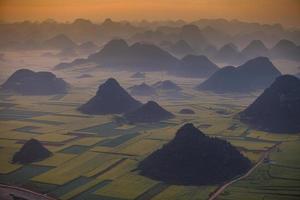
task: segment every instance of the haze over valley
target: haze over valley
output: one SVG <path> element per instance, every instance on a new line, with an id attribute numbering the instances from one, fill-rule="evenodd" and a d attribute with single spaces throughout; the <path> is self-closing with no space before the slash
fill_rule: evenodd
<path id="1" fill-rule="evenodd" d="M 4 0 L 0 6 L 0 90 L 0 199 L 9 200 L 80 200 L 84 199 L 139 200 L 283 200 L 297 200 L 300 195 L 300 42 L 300 25 L 296 18 L 300 9 L 299 2 L 291 0 L 262 1 L 190 0 L 184 2 L 180 0 L 162 0 L 151 2 L 131 0 L 121 1 L 110 0 L 42 1 L 29 0 L 28 3 Z"/>

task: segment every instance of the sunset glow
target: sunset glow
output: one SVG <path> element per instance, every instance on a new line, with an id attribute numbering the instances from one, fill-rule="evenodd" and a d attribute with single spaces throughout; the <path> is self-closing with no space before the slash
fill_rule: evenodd
<path id="1" fill-rule="evenodd" d="M 258 2 L 249 0 L 155 0 L 151 1 L 141 0 L 41 0 L 28 0 L 24 1 L 16 0 L 0 0 L 0 19 L 7 21 L 40 20 L 51 18 L 62 21 L 71 21 L 78 17 L 87 18 L 96 21 L 100 21 L 105 18 L 110 17 L 115 20 L 138 20 L 142 19 L 155 20 L 177 19 L 194 20 L 201 18 L 214 18 L 237 19 L 241 20 L 265 23 L 281 23 L 287 26 L 300 26 L 300 1 L 296 0 L 262 0 Z"/>

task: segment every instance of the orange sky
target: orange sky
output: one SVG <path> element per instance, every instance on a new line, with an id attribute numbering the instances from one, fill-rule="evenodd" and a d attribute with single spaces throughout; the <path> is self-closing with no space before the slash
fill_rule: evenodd
<path id="1" fill-rule="evenodd" d="M 178 19 L 193 20 L 201 18 L 216 18 L 237 19 L 246 21 L 250 21 L 266 23 L 281 23 L 287 26 L 296 26 L 300 27 L 300 0 L 0 0 L 0 19 L 8 21 L 37 20 L 43 20 L 49 18 L 63 21 L 72 20 L 76 18 L 87 18 L 95 21 L 99 21 L 109 17 L 115 20 L 123 20 L 121 19 L 134 20 L 147 19 L 151 20 Z"/>

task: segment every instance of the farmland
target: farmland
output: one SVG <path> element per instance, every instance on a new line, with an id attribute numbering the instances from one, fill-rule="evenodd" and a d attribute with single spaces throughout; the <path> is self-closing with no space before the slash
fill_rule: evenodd
<path id="1" fill-rule="evenodd" d="M 173 96 L 162 93 L 158 96 L 151 98 L 176 115 L 175 119 L 153 124 L 130 125 L 119 123 L 116 119 L 120 115 L 110 115 L 100 116 L 83 114 L 77 111 L 77 107 L 93 96 L 100 82 L 112 76 L 118 79 L 125 88 L 137 83 L 130 77 L 130 73 L 118 73 L 93 71 L 98 75 L 87 81 L 80 81 L 75 78 L 79 72 L 74 70 L 69 73 L 60 72 L 66 79 L 73 86 L 67 95 L 34 97 L 29 96 L 7 95 L 1 94 L 0 129 L 0 183 L 16 185 L 49 195 L 58 199 L 107 199 L 111 200 L 132 199 L 146 200 L 187 199 L 208 199 L 209 196 L 219 185 L 199 186 L 187 186 L 169 185 L 140 176 L 135 169 L 141 160 L 173 138 L 177 129 L 186 122 L 192 122 L 205 133 L 213 137 L 219 137 L 227 140 L 235 146 L 254 163 L 258 161 L 263 153 L 276 144 L 281 143 L 259 167 L 248 177 L 235 183 L 226 189 L 218 198 L 224 200 L 247 198 L 252 199 L 298 199 L 300 195 L 300 161 L 299 157 L 300 149 L 300 135 L 276 134 L 253 130 L 241 123 L 235 118 L 236 114 L 251 102 L 258 94 L 227 96 L 218 95 L 207 92 L 197 92 L 192 89 L 200 81 L 192 79 L 181 79 L 164 75 L 166 79 L 172 79 L 183 88 L 182 94 Z M 38 139 L 54 154 L 45 160 L 26 165 L 16 164 L 11 163 L 12 155 L 30 138 Z M 195 111 L 195 115 L 185 115 L 177 113 L 183 108 L 190 108 Z M 160 76 L 154 72 L 145 80 L 150 83 L 154 83 Z M 151 99 L 143 97 L 136 97 L 144 102 Z"/>

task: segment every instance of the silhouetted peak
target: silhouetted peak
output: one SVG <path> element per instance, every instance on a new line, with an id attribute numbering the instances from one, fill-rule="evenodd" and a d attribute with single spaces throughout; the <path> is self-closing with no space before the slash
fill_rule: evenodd
<path id="1" fill-rule="evenodd" d="M 272 69 L 274 71 L 278 72 L 279 75 L 280 73 L 275 67 L 271 61 L 266 57 L 257 57 L 248 61 L 244 64 L 239 67 L 239 69 L 248 69 L 252 71 L 257 70 L 258 73 L 263 71 L 266 70 Z"/>
<path id="2" fill-rule="evenodd" d="M 190 140 L 194 140 L 202 136 L 204 136 L 203 132 L 202 132 L 198 129 L 191 123 L 185 123 L 181 128 L 180 127 L 176 133 L 175 140 L 182 141 L 184 138 L 185 142 L 187 139 Z"/>
<path id="3" fill-rule="evenodd" d="M 155 110 L 163 108 L 157 103 L 158 102 L 153 101 L 148 101 L 147 103 L 143 105 L 144 109 Z"/>
<path id="4" fill-rule="evenodd" d="M 36 147 L 40 148 L 44 146 L 37 140 L 35 139 L 31 139 L 29 140 L 24 144 L 23 148 L 26 148 L 27 146 Z"/>
<path id="5" fill-rule="evenodd" d="M 18 70 L 12 74 L 13 75 L 9 78 L 12 79 L 16 79 L 21 78 L 25 76 L 31 76 L 35 74 L 35 72 L 31 70 L 27 69 L 20 69 Z"/>
<path id="6" fill-rule="evenodd" d="M 299 133 L 300 129 L 300 79 L 294 76 L 290 75 L 283 75 L 278 77 L 277 77 L 275 81 L 251 104 L 243 111 L 240 114 L 240 118 L 242 121 L 259 130 L 263 130 L 268 132 L 285 133 Z"/>
<path id="7" fill-rule="evenodd" d="M 115 22 L 113 22 L 111 18 L 106 18 L 102 24 L 104 26 L 109 26 L 115 24 Z"/>
<path id="8" fill-rule="evenodd" d="M 160 107 L 160 105 L 154 101 L 148 101 L 144 106 L 149 108 L 150 109 L 158 107 Z"/>
<path id="9" fill-rule="evenodd" d="M 44 42 L 45 47 L 54 48 L 63 49 L 68 48 L 72 48 L 76 47 L 76 44 L 68 37 L 64 34 L 59 34 L 49 39 Z"/>
<path id="10" fill-rule="evenodd" d="M 276 47 L 286 48 L 289 47 L 293 48 L 296 47 L 296 44 L 291 41 L 286 39 L 283 39 L 279 41 L 275 46 Z"/>
<path id="11" fill-rule="evenodd" d="M 81 18 L 78 18 L 74 20 L 73 24 L 76 25 L 82 26 L 83 25 L 92 25 L 92 22 L 89 20 Z"/>
<path id="12" fill-rule="evenodd" d="M 237 68 L 239 70 L 237 71 L 243 72 L 243 73 L 246 77 L 247 73 L 248 75 L 252 74 L 258 77 L 261 76 L 266 76 L 265 80 L 268 77 L 273 77 L 275 79 L 276 77 L 281 75 L 281 73 L 273 64 L 267 57 L 257 57 L 253 59 L 251 59 L 242 65 Z"/>
<path id="13" fill-rule="evenodd" d="M 131 92 L 131 94 L 136 95 L 140 95 L 144 96 L 155 95 L 156 93 L 155 89 L 154 88 L 150 86 L 145 83 L 143 83 L 139 85 L 135 85 L 129 88 L 128 88 Z"/>
<path id="14" fill-rule="evenodd" d="M 268 57 L 257 57 L 255 58 L 250 60 L 245 63 L 254 64 L 272 64 Z"/>
<path id="15" fill-rule="evenodd" d="M 221 51 L 233 51 L 238 52 L 238 48 L 235 44 L 231 43 L 227 43 L 229 44 L 225 44 L 220 50 Z"/>
<path id="16" fill-rule="evenodd" d="M 125 114 L 125 118 L 131 122 L 136 123 L 150 123 L 157 122 L 168 119 L 174 117 L 174 115 L 166 110 L 157 103 L 154 101 L 148 101 L 148 102 L 135 110 L 131 112 Z"/>
<path id="17" fill-rule="evenodd" d="M 180 67 L 177 71 L 176 73 L 179 75 L 187 77 L 199 77 L 199 78 L 203 77 L 207 77 L 214 73 L 215 71 L 219 69 L 220 68 L 206 57 L 207 56 L 201 55 L 194 55 L 188 54 L 190 55 L 187 55 L 180 60 Z"/>
<path id="18" fill-rule="evenodd" d="M 153 90 L 153 88 L 144 82 L 138 85 L 135 85 L 129 88 L 129 89 L 136 88 L 140 89 L 140 90 L 144 89 L 148 89 L 152 88 Z"/>
<path id="19" fill-rule="evenodd" d="M 264 44 L 261 40 L 254 40 L 250 42 L 248 46 L 259 47 L 261 47 L 266 48 Z"/>
<path id="20" fill-rule="evenodd" d="M 202 84 L 199 85 L 198 89 L 212 90 L 218 92 L 245 92 L 254 90 L 263 89 L 270 85 L 275 79 L 277 77 L 281 75 L 280 71 L 277 69 L 267 57 L 258 57 L 248 61 L 242 65 L 235 68 L 233 67 L 226 67 L 221 69 L 212 75 L 209 79 L 205 80 Z"/>
<path id="21" fill-rule="evenodd" d="M 111 48 L 117 49 L 118 48 L 127 48 L 128 46 L 127 42 L 125 40 L 121 39 L 114 39 L 110 41 L 104 46 L 104 49 Z"/>
<path id="22" fill-rule="evenodd" d="M 119 84 L 116 79 L 112 78 L 108 78 L 110 79 L 106 79 L 108 80 L 104 83 L 108 85 L 114 85 L 112 84 L 117 85 L 119 86 Z"/>
<path id="23" fill-rule="evenodd" d="M 79 110 L 83 112 L 83 113 L 92 114 L 98 114 L 102 115 L 107 114 L 119 114 L 127 112 L 135 109 L 141 105 L 141 103 L 128 94 L 128 92 L 113 78 L 109 78 L 109 79 L 99 86 L 98 90 L 95 96 L 91 98 L 88 102 L 79 107 Z"/>
<path id="24" fill-rule="evenodd" d="M 50 156 L 51 154 L 51 152 L 46 149 L 38 140 L 34 139 L 30 139 L 23 145 L 19 151 L 14 154 L 13 159 L 12 158 L 13 163 L 29 163 L 41 160 L 46 158 Z"/>
<path id="25" fill-rule="evenodd" d="M 53 18 L 49 18 L 45 20 L 41 23 L 48 24 L 56 24 L 57 23 L 56 20 L 52 19 Z"/>
<path id="26" fill-rule="evenodd" d="M 2 89 L 9 91 L 12 91 L 26 95 L 46 95 L 66 93 L 68 88 L 68 84 L 62 79 L 61 78 L 57 78 L 56 75 L 51 72 L 42 71 L 40 72 L 35 72 L 31 70 L 27 69 L 20 69 L 13 73 L 2 85 Z"/>
<path id="27" fill-rule="evenodd" d="M 292 75 L 283 75 L 278 77 L 277 77 L 275 81 L 274 81 L 270 87 L 272 89 L 278 91 L 276 92 L 280 92 L 284 93 L 287 90 L 293 90 L 295 88 L 299 88 L 300 91 L 300 79 Z"/>
<path id="28" fill-rule="evenodd" d="M 170 43 L 172 44 L 167 44 L 164 46 L 170 47 L 170 51 L 173 53 L 181 56 L 182 55 L 190 54 L 194 53 L 194 49 L 191 46 L 186 40 L 182 39 L 180 40 L 179 40 L 174 44 Z"/>
<path id="29" fill-rule="evenodd" d="M 268 50 L 267 48 L 261 40 L 254 40 L 250 42 L 242 51 L 242 52 L 245 56 L 254 57 L 258 56 L 262 56 L 266 54 L 267 54 Z"/>
<path id="30" fill-rule="evenodd" d="M 51 80 L 56 78 L 56 75 L 51 72 L 42 71 L 38 72 L 35 72 L 31 70 L 27 69 L 19 69 L 11 75 L 11 77 L 7 80 L 14 80 L 28 78 L 38 77 L 45 80 L 46 79 Z"/>
<path id="31" fill-rule="evenodd" d="M 169 80 L 164 80 L 166 81 L 159 81 L 154 84 L 153 83 L 153 87 L 158 88 L 156 89 L 169 90 L 181 90 L 181 88 L 173 82 Z"/>
<path id="32" fill-rule="evenodd" d="M 141 71 L 146 70 L 144 71 L 153 70 L 162 70 L 162 68 L 167 69 L 177 64 L 178 60 L 166 51 L 165 51 L 158 47 L 152 44 L 136 43 L 130 46 L 123 40 L 117 39 L 119 40 L 113 40 L 106 44 L 101 51 L 94 54 L 90 55 L 88 59 L 101 65 L 105 67 L 120 67 L 128 69 L 133 69 Z"/>
<path id="33" fill-rule="evenodd" d="M 226 181 L 243 174 L 251 167 L 251 162 L 246 158 L 234 147 L 226 141 L 218 138 L 209 137 L 205 135 L 191 123 L 186 123 L 176 133 L 174 139 L 164 145 L 159 149 L 155 151 L 139 163 L 138 167 L 141 171 L 141 174 L 150 178 L 171 184 L 188 185 L 205 185 L 223 183 Z"/>
<path id="34" fill-rule="evenodd" d="M 121 89 L 121 87 L 117 80 L 113 78 L 111 78 L 107 79 L 101 86 L 100 84 L 97 94 L 105 91 L 111 92 L 115 92 L 120 89 Z"/>

